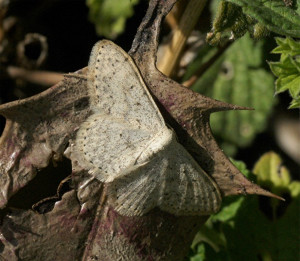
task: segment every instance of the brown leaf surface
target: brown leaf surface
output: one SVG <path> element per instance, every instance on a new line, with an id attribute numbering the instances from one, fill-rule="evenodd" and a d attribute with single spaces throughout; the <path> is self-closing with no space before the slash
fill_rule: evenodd
<path id="1" fill-rule="evenodd" d="M 84 78 L 74 76 L 72 77 L 67 77 L 61 82 L 38 95 L 22 100 L 16 101 L 0 106 L 0 112 L 6 119 L 6 125 L 0 141 L 1 149 L 1 172 L 0 185 L 2 189 L 0 198 L 1 207 L 5 206 L 10 196 L 17 192 L 21 188 L 27 184 L 35 175 L 38 170 L 46 167 L 49 163 L 50 159 L 59 160 L 61 157 L 70 139 L 74 134 L 79 125 L 86 117 L 89 113 L 89 99 L 86 88 L 83 87 L 86 82 Z"/>
<path id="2" fill-rule="evenodd" d="M 28 183 L 36 174 L 38 170 L 46 167 L 49 163 L 50 159 L 58 160 L 61 158 L 70 138 L 74 135 L 76 130 L 80 124 L 89 114 L 89 98 L 85 87 L 86 82 L 85 78 L 73 76 L 74 77 L 67 77 L 61 82 L 42 93 L 33 97 L 8 103 L 0 106 L 0 112 L 6 119 L 6 125 L 0 140 L 0 144 L 1 148 L 0 153 L 0 170 L 1 174 L 0 179 L 1 192 L 0 199 L 0 207 L 2 208 L 6 205 L 9 198 Z"/>

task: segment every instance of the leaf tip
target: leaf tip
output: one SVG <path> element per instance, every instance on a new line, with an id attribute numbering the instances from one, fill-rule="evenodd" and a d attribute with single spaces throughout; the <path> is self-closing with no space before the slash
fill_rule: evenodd
<path id="1" fill-rule="evenodd" d="M 258 195 L 263 196 L 274 198 L 282 201 L 285 201 L 285 199 L 269 191 L 264 189 L 257 185 L 255 185 L 250 188 L 246 189 L 246 194 L 254 194 Z"/>
<path id="2" fill-rule="evenodd" d="M 255 110 L 254 108 L 243 106 L 236 105 L 220 101 L 215 100 L 210 108 L 210 112 L 226 111 L 231 110 Z"/>
<path id="3" fill-rule="evenodd" d="M 270 197 L 283 201 L 286 201 L 284 198 L 270 192 L 266 190 L 266 193 L 265 194 L 261 194 L 259 193 L 258 195 Z"/>

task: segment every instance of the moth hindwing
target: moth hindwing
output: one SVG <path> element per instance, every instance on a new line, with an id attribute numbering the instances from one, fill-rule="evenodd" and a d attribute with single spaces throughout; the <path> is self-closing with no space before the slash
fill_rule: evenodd
<path id="1" fill-rule="evenodd" d="M 162 210 L 175 215 L 206 215 L 217 212 L 221 203 L 221 195 L 215 182 L 202 169 L 182 145 L 177 142 L 174 132 L 167 127 L 162 116 L 143 81 L 138 69 L 128 54 L 112 42 L 105 40 L 97 43 L 92 50 L 88 70 L 88 87 L 92 102 L 93 113 L 82 125 L 77 134 L 73 148 L 73 153 L 77 154 L 79 164 L 98 180 L 108 184 L 109 195 L 112 200 L 113 207 L 122 215 L 130 216 L 143 215 L 157 206 Z"/>

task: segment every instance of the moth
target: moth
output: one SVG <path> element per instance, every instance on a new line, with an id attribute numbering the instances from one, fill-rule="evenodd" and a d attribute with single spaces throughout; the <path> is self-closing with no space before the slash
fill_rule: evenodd
<path id="1" fill-rule="evenodd" d="M 97 43 L 92 50 L 88 67 L 88 89 L 90 94 L 92 106 L 92 114 L 80 127 L 76 135 L 73 150 L 77 155 L 79 165 L 88 170 L 92 176 L 102 182 L 107 183 L 109 197 L 113 199 L 113 208 L 123 216 L 140 216 L 145 214 L 155 207 L 167 212 L 178 216 L 197 215 L 206 215 L 217 212 L 221 203 L 221 197 L 219 189 L 213 180 L 196 162 L 193 158 L 177 140 L 174 131 L 167 126 L 160 112 L 146 86 L 137 67 L 129 55 L 118 46 L 106 39 Z"/>

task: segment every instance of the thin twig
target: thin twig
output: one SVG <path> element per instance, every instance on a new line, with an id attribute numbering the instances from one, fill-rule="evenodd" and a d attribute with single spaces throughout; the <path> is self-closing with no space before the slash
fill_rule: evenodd
<path id="1" fill-rule="evenodd" d="M 177 65 L 181 54 L 184 47 L 187 39 L 194 27 L 200 16 L 205 5 L 207 1 L 205 0 L 190 0 L 180 20 L 179 26 L 173 31 L 173 36 L 163 56 L 160 61 L 157 65 L 158 69 L 167 76 L 170 76 Z"/>
<path id="2" fill-rule="evenodd" d="M 184 86 L 189 88 L 190 87 L 208 70 L 225 51 L 233 42 L 234 41 L 229 41 L 219 48 L 215 54 L 196 71 L 193 76 L 192 76 L 186 81 L 182 83 Z"/>
<path id="3" fill-rule="evenodd" d="M 32 70 L 27 70 L 23 68 L 12 66 L 8 66 L 7 69 L 7 73 L 11 78 L 16 79 L 20 79 L 36 84 L 49 87 L 57 83 L 63 79 L 63 74 L 55 72 L 46 71 Z"/>

